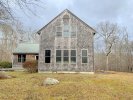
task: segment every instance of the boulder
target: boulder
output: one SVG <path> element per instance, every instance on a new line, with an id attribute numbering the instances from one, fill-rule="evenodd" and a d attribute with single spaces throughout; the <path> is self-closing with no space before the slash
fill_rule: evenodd
<path id="1" fill-rule="evenodd" d="M 46 78 L 43 83 L 43 85 L 51 85 L 58 84 L 60 82 L 56 79 L 52 78 Z"/>
<path id="2" fill-rule="evenodd" d="M 13 77 L 8 75 L 4 72 L 0 72 L 0 79 L 8 79 Z"/>

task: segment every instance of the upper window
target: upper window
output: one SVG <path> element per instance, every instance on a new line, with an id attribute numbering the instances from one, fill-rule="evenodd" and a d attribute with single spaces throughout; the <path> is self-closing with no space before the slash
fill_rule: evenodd
<path id="1" fill-rule="evenodd" d="M 58 26 L 57 28 L 56 26 L 56 35 L 57 37 L 61 37 L 62 35 L 62 27 Z"/>
<path id="2" fill-rule="evenodd" d="M 63 34 L 64 37 L 69 37 L 70 35 L 69 29 L 69 25 L 64 25 L 64 29 Z"/>
<path id="3" fill-rule="evenodd" d="M 45 63 L 50 63 L 51 61 L 51 50 L 45 50 Z"/>
<path id="4" fill-rule="evenodd" d="M 69 24 L 69 16 L 67 14 L 63 16 L 63 26 L 64 24 L 63 33 L 63 37 L 69 37 L 70 35 L 69 27 L 70 29 Z"/>
<path id="5" fill-rule="evenodd" d="M 87 50 L 82 50 L 82 63 L 88 63 L 88 61 Z"/>
<path id="6" fill-rule="evenodd" d="M 69 23 L 69 16 L 67 14 L 63 16 L 63 23 L 68 25 Z"/>
<path id="7" fill-rule="evenodd" d="M 76 27 L 75 26 L 71 26 L 71 37 L 76 37 Z"/>

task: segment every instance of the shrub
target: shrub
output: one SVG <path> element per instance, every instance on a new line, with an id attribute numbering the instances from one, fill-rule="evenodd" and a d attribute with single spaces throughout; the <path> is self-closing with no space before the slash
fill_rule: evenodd
<path id="1" fill-rule="evenodd" d="M 28 72 L 33 73 L 38 71 L 38 62 L 36 61 L 27 61 L 23 63 L 23 68 L 27 70 Z"/>
<path id="2" fill-rule="evenodd" d="M 11 62 L 3 61 L 4 62 L 0 62 L 0 68 L 12 68 L 12 63 Z"/>

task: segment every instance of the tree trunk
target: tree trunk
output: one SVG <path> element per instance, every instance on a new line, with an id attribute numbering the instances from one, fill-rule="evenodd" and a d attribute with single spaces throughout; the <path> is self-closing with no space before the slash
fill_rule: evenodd
<path id="1" fill-rule="evenodd" d="M 106 56 L 106 71 L 110 70 L 109 69 L 109 58 L 107 54 Z"/>

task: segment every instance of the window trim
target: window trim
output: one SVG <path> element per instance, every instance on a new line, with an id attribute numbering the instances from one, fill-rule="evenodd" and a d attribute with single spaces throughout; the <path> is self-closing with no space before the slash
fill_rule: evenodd
<path id="1" fill-rule="evenodd" d="M 81 64 L 88 64 L 88 49 L 81 49 Z M 82 56 L 82 51 L 85 50 L 87 51 L 87 56 Z M 87 63 L 83 63 L 82 60 L 83 60 L 82 57 L 87 57 Z"/>
<path id="2" fill-rule="evenodd" d="M 55 63 L 57 64 L 77 64 L 77 49 L 55 49 Z M 61 61 L 60 63 L 58 62 L 56 62 L 56 58 L 59 57 L 60 57 L 60 56 L 56 56 L 56 52 L 57 50 L 61 50 Z M 71 56 L 71 50 L 75 50 L 76 52 L 76 56 Z M 75 63 L 71 62 L 71 57 L 76 57 L 76 62 Z M 69 62 L 68 63 L 64 63 L 64 57 L 68 57 Z M 64 56 L 64 50 L 68 50 L 68 56 Z"/>
<path id="3" fill-rule="evenodd" d="M 62 56 L 63 60 L 63 64 L 69 64 L 70 62 L 70 50 L 68 49 L 64 49 L 62 50 L 63 52 L 63 56 L 62 54 L 63 58 Z M 64 57 L 68 57 L 68 63 L 64 63 Z M 68 52 L 68 56 L 64 56 L 64 51 L 67 50 Z"/>
<path id="4" fill-rule="evenodd" d="M 18 63 L 24 63 L 26 60 L 26 54 L 18 54 Z M 24 60 L 23 57 L 23 56 L 25 56 Z M 21 58 L 19 58 L 19 57 L 20 57 Z M 19 60 L 20 59 L 20 62 Z"/>
<path id="5" fill-rule="evenodd" d="M 68 25 L 68 36 L 66 36 L 64 35 L 65 29 L 65 25 L 63 23 L 63 30 L 62 34 L 63 38 L 67 38 L 71 37 L 71 28 L 69 24 Z"/>
<path id="6" fill-rule="evenodd" d="M 50 64 L 51 62 L 51 49 L 45 49 L 45 50 L 44 54 L 45 58 L 46 59 L 46 57 L 50 57 L 50 63 L 46 63 L 46 61 L 47 60 L 45 60 L 44 60 L 46 64 Z M 46 56 L 45 55 L 46 50 L 50 50 L 50 56 Z"/>
<path id="7" fill-rule="evenodd" d="M 63 37 L 63 27 L 61 26 L 56 26 L 56 37 Z M 61 36 L 57 36 L 57 31 L 58 33 L 57 28 L 60 27 L 62 28 L 61 32 Z"/>
<path id="8" fill-rule="evenodd" d="M 68 24 L 70 24 L 70 16 L 68 14 L 64 14 L 62 18 L 63 23 L 64 25 L 64 19 L 68 19 Z M 64 18 L 66 16 L 69 18 Z"/>
<path id="9" fill-rule="evenodd" d="M 70 38 L 71 36 L 71 29 L 70 20 L 71 20 L 69 15 L 68 14 L 64 14 L 62 18 L 62 23 L 63 21 L 62 26 L 63 26 L 62 33 L 63 38 Z M 64 36 L 64 31 L 65 33 L 64 28 L 65 30 L 65 25 L 68 25 L 69 29 L 68 27 L 68 31 L 69 35 L 68 36 Z M 64 16 L 67 15 L 68 17 L 68 24 L 65 24 L 64 21 Z"/>
<path id="10" fill-rule="evenodd" d="M 72 38 L 77 38 L 77 25 L 71 25 L 71 28 L 70 33 L 71 31 L 70 36 Z M 72 36 L 72 31 L 73 33 L 72 28 L 73 27 L 75 27 L 75 36 Z"/>
<path id="11" fill-rule="evenodd" d="M 55 63 L 57 64 L 61 64 L 62 62 L 62 58 L 63 60 L 62 55 L 62 50 L 60 49 L 56 49 L 55 52 Z M 56 51 L 59 50 L 61 51 L 61 56 L 56 56 Z M 56 58 L 59 57 L 61 57 L 61 62 L 56 62 Z"/>
<path id="12" fill-rule="evenodd" d="M 76 64 L 77 62 L 77 50 L 75 49 L 70 49 L 70 64 Z M 76 56 L 71 56 L 71 51 L 74 50 L 76 51 Z M 71 58 L 72 57 L 76 57 L 76 62 L 74 63 L 72 63 Z"/>

